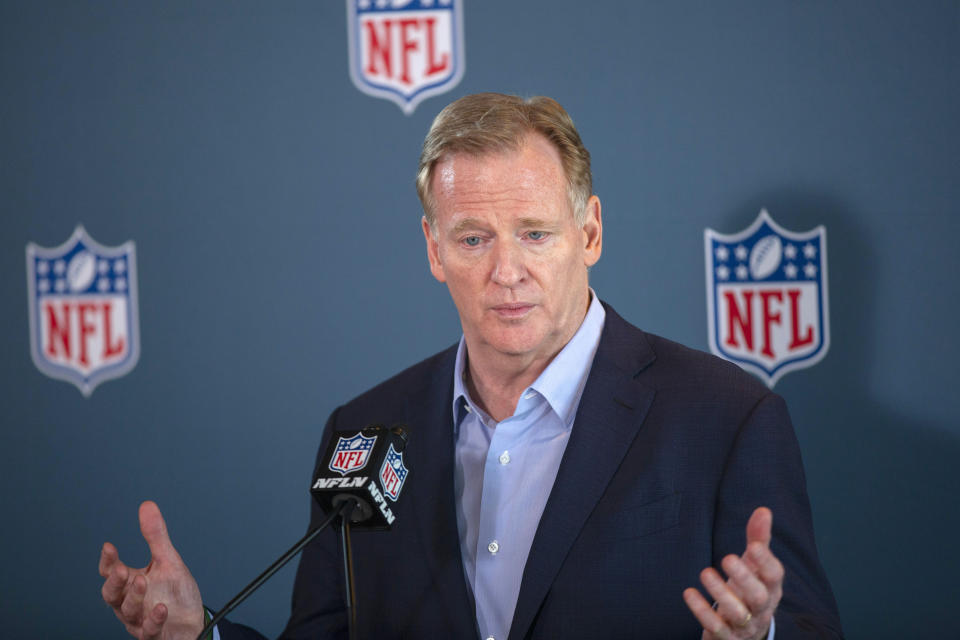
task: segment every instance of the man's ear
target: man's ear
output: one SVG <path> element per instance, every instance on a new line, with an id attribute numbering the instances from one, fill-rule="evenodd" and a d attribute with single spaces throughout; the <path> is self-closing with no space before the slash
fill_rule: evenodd
<path id="1" fill-rule="evenodd" d="M 439 244 L 426 217 L 424 215 L 421 222 L 426 244 L 428 258 L 430 265 L 430 270 L 434 277 L 440 282 L 446 281 L 444 272 L 439 253 Z"/>
<path id="2" fill-rule="evenodd" d="M 602 227 L 601 204 L 599 199 L 596 195 L 592 195 L 586 204 L 584 222 L 581 230 L 583 234 L 584 248 L 584 262 L 587 267 L 591 267 L 600 259 L 602 252 Z"/>

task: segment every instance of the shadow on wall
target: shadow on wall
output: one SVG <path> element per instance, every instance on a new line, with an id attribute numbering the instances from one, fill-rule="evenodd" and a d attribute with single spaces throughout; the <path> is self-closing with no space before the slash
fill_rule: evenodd
<path id="1" fill-rule="evenodd" d="M 848 638 L 913 638 L 918 620 L 930 631 L 954 629 L 952 612 L 955 605 L 950 595 L 957 591 L 952 572 L 960 566 L 960 547 L 955 540 L 960 518 L 956 494 L 960 445 L 954 426 L 925 423 L 901 413 L 886 397 L 871 397 L 867 382 L 883 348 L 876 340 L 878 324 L 882 322 L 881 296 L 889 295 L 876 279 L 878 254 L 869 241 L 868 212 L 856 211 L 838 197 L 793 189 L 773 190 L 727 213 L 719 230 L 727 233 L 745 228 L 764 206 L 777 222 L 789 229 L 803 232 L 821 223 L 827 226 L 831 333 L 831 346 L 826 358 L 813 368 L 790 373 L 775 387 L 788 401 L 804 456 L 821 557 L 833 585 Z M 923 331 L 921 317 L 903 334 L 905 338 Z M 923 381 L 904 380 L 903 394 Z"/>

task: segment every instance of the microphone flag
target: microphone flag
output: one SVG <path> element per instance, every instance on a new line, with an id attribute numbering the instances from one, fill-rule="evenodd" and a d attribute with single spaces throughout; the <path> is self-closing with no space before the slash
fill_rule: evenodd
<path id="1" fill-rule="evenodd" d="M 409 471 L 402 456 L 407 443 L 407 433 L 403 425 L 396 425 L 389 429 L 382 425 L 371 425 L 360 430 L 336 431 L 332 435 L 311 487 L 311 493 L 325 512 L 330 513 L 348 498 L 354 498 L 359 503 L 350 516 L 351 526 L 373 530 L 389 530 L 396 519 L 395 508 Z"/>

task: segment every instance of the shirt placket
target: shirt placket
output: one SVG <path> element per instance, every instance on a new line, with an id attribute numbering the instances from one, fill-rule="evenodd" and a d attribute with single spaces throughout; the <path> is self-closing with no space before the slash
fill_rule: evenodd
<path id="1" fill-rule="evenodd" d="M 535 394 L 527 393 L 521 400 L 514 415 L 495 426 L 486 458 L 481 503 L 481 512 L 476 552 L 476 588 L 481 592 L 485 610 L 477 613 L 483 639 L 505 640 L 511 621 L 516 598 L 504 597 L 505 592 L 518 591 L 519 585 L 514 583 L 519 579 L 518 564 L 522 562 L 522 556 L 513 541 L 510 531 L 511 523 L 517 525 L 526 514 L 516 512 L 516 507 L 510 507 L 509 495 L 521 482 L 524 441 L 537 412 Z"/>

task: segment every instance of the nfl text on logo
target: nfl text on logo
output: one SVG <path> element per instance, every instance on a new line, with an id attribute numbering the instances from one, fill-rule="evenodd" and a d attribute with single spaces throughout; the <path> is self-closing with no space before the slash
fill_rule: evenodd
<path id="1" fill-rule="evenodd" d="M 334 454 L 328 466 L 330 470 L 344 475 L 361 469 L 366 466 L 377 437 L 367 437 L 358 433 L 354 436 L 349 438 L 339 437 Z"/>
<path id="2" fill-rule="evenodd" d="M 80 225 L 70 238 L 57 248 L 45 248 L 29 242 L 26 249 L 31 356 L 38 369 L 46 375 L 74 383 L 87 398 L 101 382 L 125 375 L 136 366 L 140 351 L 135 247 L 131 240 L 118 247 L 106 247 L 93 240 Z"/>
<path id="3" fill-rule="evenodd" d="M 814 365 L 826 355 L 830 341 L 828 305 L 826 228 L 821 225 L 810 231 L 799 233 L 781 228 L 766 211 L 762 210 L 754 222 L 745 230 L 728 236 L 706 228 L 704 235 L 710 348 L 712 352 L 756 374 L 771 388 L 788 372 Z"/>
<path id="4" fill-rule="evenodd" d="M 381 468 L 379 476 L 385 495 L 393 501 L 397 500 L 408 472 L 408 470 L 403 463 L 402 453 L 396 451 L 391 442 Z"/>
<path id="5" fill-rule="evenodd" d="M 392 100 L 409 116 L 423 99 L 451 90 L 461 79 L 465 68 L 462 0 L 347 0 L 347 20 L 350 74 L 353 82 L 359 90 L 369 95 Z"/>

